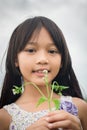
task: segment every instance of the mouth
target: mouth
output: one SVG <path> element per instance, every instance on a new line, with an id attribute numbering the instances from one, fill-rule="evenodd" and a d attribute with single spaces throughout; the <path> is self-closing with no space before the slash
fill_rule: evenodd
<path id="1" fill-rule="evenodd" d="M 45 73 L 50 73 L 50 70 L 46 69 L 39 69 L 31 71 L 38 76 L 40 77 L 44 77 Z"/>

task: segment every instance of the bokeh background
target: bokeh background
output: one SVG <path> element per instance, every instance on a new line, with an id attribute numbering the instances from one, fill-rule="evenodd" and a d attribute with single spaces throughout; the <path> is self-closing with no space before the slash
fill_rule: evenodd
<path id="1" fill-rule="evenodd" d="M 5 56 L 4 55 L 7 48 L 10 37 L 13 31 L 16 27 L 19 24 L 26 19 L 30 17 L 41 15 L 39 16 L 45 16 L 53 20 L 61 29 L 62 30 L 68 45 L 72 59 L 73 67 L 75 71 L 81 87 L 81 89 L 85 98 L 87 98 L 87 57 L 86 59 L 87 53 L 87 0 L 0 0 L 0 88 L 1 90 L 4 75 L 5 69 L 4 64 L 5 60 Z"/>

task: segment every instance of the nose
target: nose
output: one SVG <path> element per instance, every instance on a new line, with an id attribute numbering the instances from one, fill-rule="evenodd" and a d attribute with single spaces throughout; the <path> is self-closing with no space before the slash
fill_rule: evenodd
<path id="1" fill-rule="evenodd" d="M 45 65 L 43 64 L 48 64 L 48 57 L 46 52 L 44 51 L 40 51 L 38 54 L 36 62 L 38 64 Z"/>

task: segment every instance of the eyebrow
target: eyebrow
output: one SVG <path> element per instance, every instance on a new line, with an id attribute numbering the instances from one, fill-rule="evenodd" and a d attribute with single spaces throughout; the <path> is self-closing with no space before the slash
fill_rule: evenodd
<path id="1" fill-rule="evenodd" d="M 36 44 L 38 42 L 29 41 L 28 44 Z"/>
<path id="2" fill-rule="evenodd" d="M 29 41 L 28 44 L 34 45 L 38 43 L 39 42 Z M 49 42 L 50 46 L 54 45 L 54 46 L 56 45 L 52 42 Z"/>

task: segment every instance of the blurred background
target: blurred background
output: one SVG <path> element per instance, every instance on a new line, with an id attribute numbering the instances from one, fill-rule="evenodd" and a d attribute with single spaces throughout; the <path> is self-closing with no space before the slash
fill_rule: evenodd
<path id="1" fill-rule="evenodd" d="M 87 99 L 87 81 L 86 83 L 87 77 L 87 57 L 86 59 L 87 51 L 87 0 L 0 0 L 0 88 L 1 90 L 4 75 L 5 69 L 4 65 L 5 61 L 5 57 L 4 55 L 7 48 L 10 37 L 13 31 L 16 27 L 18 25 L 23 21 L 26 19 L 31 17 L 40 15 L 41 16 L 45 16 L 53 20 L 61 29 L 62 30 L 68 45 L 70 52 L 73 64 L 73 67 L 75 71 L 81 87 L 81 89 L 85 99 Z"/>

